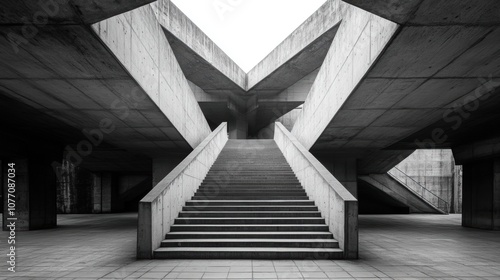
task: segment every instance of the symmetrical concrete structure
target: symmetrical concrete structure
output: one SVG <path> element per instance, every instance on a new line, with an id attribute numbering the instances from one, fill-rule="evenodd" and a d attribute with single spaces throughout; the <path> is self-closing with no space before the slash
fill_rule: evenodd
<path id="1" fill-rule="evenodd" d="M 195 194 L 229 139 L 265 138 L 274 141 L 307 194 L 314 202 L 342 252 L 331 256 L 353 259 L 358 257 L 358 209 L 362 208 L 363 198 L 376 193 L 382 209 L 385 199 L 404 204 L 413 212 L 448 212 L 451 206 L 442 204 L 441 194 L 433 187 L 423 188 L 417 177 L 413 187 L 392 169 L 417 149 L 452 149 L 456 162 L 463 165 L 463 226 L 500 230 L 500 159 L 498 123 L 499 89 L 500 5 L 494 0 L 472 2 L 441 0 L 329 0 L 252 70 L 246 74 L 169 0 L 136 0 L 121 4 L 108 0 L 90 4 L 79 0 L 38 2 L 22 1 L 2 3 L 0 23 L 0 121 L 2 125 L 0 153 L 4 199 L 7 192 L 8 163 L 14 163 L 16 168 L 19 229 L 31 230 L 56 227 L 56 202 L 60 212 L 85 212 L 104 213 L 139 209 L 138 258 L 151 258 L 174 223 L 183 206 Z M 272 182 L 277 173 L 263 179 Z"/>

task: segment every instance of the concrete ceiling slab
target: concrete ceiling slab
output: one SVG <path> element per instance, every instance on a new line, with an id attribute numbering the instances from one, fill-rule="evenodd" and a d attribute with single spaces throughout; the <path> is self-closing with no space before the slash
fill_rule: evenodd
<path id="1" fill-rule="evenodd" d="M 435 75 L 470 48 L 482 41 L 491 31 L 491 27 L 474 26 L 470 27 L 460 26 L 411 26 L 402 29 L 391 44 L 393 47 L 388 48 L 373 69 L 367 76 L 371 78 L 378 78 L 382 77 L 391 78 L 425 78 Z"/>
<path id="2" fill-rule="evenodd" d="M 400 24 L 406 23 L 413 14 L 418 7 L 422 0 L 360 0 L 342 0 L 345 2 L 377 15 L 384 18 Z"/>
<path id="3" fill-rule="evenodd" d="M 153 0 L 76 0 L 63 1 L 59 0 L 51 1 L 37 1 L 23 0 L 19 1 L 9 0 L 3 0 L 0 12 L 0 24 L 25 24 L 26 20 L 35 22 L 39 21 L 44 24 L 89 24 L 94 23 L 131 10 L 155 1 Z"/>

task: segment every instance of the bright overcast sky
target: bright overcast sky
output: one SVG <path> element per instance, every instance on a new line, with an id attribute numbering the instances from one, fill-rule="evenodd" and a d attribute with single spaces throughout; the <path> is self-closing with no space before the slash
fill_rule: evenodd
<path id="1" fill-rule="evenodd" d="M 250 70 L 323 4 L 327 0 L 171 0 L 178 7 L 201 29 L 228 55 L 246 72 Z"/>

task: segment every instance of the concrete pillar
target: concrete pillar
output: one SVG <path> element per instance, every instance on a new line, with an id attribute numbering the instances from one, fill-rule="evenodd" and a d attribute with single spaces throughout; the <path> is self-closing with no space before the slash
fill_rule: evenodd
<path id="1" fill-rule="evenodd" d="M 74 214 L 93 213 L 93 199 L 94 177 L 92 173 L 71 163 L 67 160 L 63 160 L 59 174 L 60 174 L 58 183 L 57 198 L 57 209 L 58 213 L 69 214 Z"/>
<path id="2" fill-rule="evenodd" d="M 13 173 L 11 169 L 7 164 L 14 163 L 15 176 L 11 177 L 15 183 L 15 193 L 16 206 L 15 204 L 16 229 L 21 231 L 26 230 L 32 230 L 50 228 L 56 227 L 57 223 L 56 204 L 56 197 L 57 179 L 56 174 L 51 165 L 52 161 L 47 159 L 33 158 L 28 159 L 25 158 L 21 159 L 12 159 L 2 161 L 2 170 L 3 198 L 7 199 L 9 173 Z M 7 230 L 6 226 L 9 215 L 7 213 L 8 204 L 4 202 L 3 230 Z"/>
<path id="3" fill-rule="evenodd" d="M 228 123 L 228 129 L 229 139 L 247 139 L 248 135 L 248 126 L 249 126 L 248 122 L 245 118 L 241 117 L 231 119 Z"/>
<path id="4" fill-rule="evenodd" d="M 117 208 L 113 207 L 117 197 L 116 192 L 115 184 L 116 180 L 111 172 L 100 172 L 101 184 L 101 213 L 110 213 Z"/>
<path id="5" fill-rule="evenodd" d="M 331 155 L 327 155 L 315 154 L 315 156 L 325 167 L 345 188 L 351 192 L 351 194 L 357 198 L 358 189 L 357 178 L 357 158 L 340 158 Z"/>
<path id="6" fill-rule="evenodd" d="M 469 227 L 483 229 L 500 230 L 500 158 L 480 160 L 463 164 L 463 186 L 462 225 L 465 227 Z"/>
<path id="7" fill-rule="evenodd" d="M 92 203 L 93 207 L 92 212 L 95 213 L 102 213 L 102 195 L 101 178 L 100 173 L 96 174 L 93 174 L 93 182 L 94 180 L 93 187 L 94 185 L 93 192 L 93 196 Z"/>

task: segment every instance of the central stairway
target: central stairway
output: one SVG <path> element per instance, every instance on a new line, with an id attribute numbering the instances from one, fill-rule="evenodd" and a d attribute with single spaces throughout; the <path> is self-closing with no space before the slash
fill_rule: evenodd
<path id="1" fill-rule="evenodd" d="M 154 253 L 154 258 L 203 258 L 286 259 L 343 259 L 343 253 L 314 203 L 308 197 L 274 140 L 229 140 L 196 193 L 185 205 L 160 247 Z"/>

